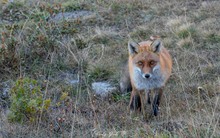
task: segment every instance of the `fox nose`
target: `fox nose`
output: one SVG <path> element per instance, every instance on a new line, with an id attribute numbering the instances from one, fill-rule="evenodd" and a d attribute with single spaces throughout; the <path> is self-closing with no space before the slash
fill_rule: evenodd
<path id="1" fill-rule="evenodd" d="M 145 78 L 150 78 L 151 75 L 149 74 L 145 74 Z"/>

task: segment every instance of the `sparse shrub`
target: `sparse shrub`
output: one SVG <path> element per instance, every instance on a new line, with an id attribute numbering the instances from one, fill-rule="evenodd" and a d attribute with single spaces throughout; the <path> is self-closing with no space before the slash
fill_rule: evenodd
<path id="1" fill-rule="evenodd" d="M 52 100 L 48 99 L 44 100 L 44 96 L 40 86 L 38 82 L 36 80 L 28 78 L 19 78 L 15 83 L 14 87 L 10 90 L 11 94 L 10 97 L 11 103 L 10 108 L 10 112 L 8 116 L 8 119 L 11 121 L 19 122 L 21 123 L 26 121 L 35 122 L 42 112 L 43 114 L 45 110 L 46 111 L 47 111 L 51 101 Z"/>

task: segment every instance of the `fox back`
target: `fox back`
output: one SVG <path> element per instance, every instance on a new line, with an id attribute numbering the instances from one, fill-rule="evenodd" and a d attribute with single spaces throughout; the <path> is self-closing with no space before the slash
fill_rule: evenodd
<path id="1" fill-rule="evenodd" d="M 162 43 L 159 39 L 152 38 L 151 40 L 146 41 L 138 43 L 133 42 L 129 42 L 128 46 L 129 52 L 129 62 L 128 60 L 129 71 L 130 81 L 133 89 L 135 88 L 138 90 L 150 90 L 155 88 L 159 88 L 165 85 L 166 82 L 170 76 L 171 75 L 172 61 L 171 57 L 169 53 L 165 48 Z"/>

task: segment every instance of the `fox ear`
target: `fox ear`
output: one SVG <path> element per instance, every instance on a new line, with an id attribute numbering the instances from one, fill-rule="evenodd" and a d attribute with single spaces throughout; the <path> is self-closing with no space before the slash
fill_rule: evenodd
<path id="1" fill-rule="evenodd" d="M 162 47 L 162 44 L 160 40 L 155 40 L 151 45 L 152 48 L 155 53 L 161 52 L 160 51 Z"/>
<path id="2" fill-rule="evenodd" d="M 128 43 L 128 47 L 129 53 L 130 55 L 137 54 L 138 53 L 138 49 L 139 45 L 138 43 L 129 41 Z"/>

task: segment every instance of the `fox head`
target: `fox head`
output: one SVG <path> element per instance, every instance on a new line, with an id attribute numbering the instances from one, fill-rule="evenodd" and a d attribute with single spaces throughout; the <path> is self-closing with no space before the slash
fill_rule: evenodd
<path id="1" fill-rule="evenodd" d="M 140 74 L 143 78 L 141 79 L 154 79 L 154 77 L 156 77 L 160 71 L 160 53 L 163 46 L 160 40 L 158 39 L 151 39 L 151 40 L 139 43 L 131 42 L 128 43 L 128 47 L 130 58 L 132 58 L 132 64 L 131 62 L 134 71 L 137 73 L 138 71 L 138 76 L 140 76 Z"/>

